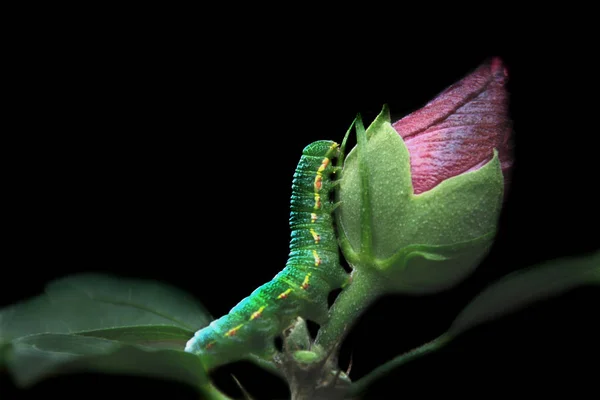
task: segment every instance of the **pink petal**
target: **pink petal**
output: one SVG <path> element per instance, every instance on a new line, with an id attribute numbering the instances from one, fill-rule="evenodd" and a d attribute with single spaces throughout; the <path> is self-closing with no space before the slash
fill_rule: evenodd
<path id="1" fill-rule="evenodd" d="M 444 180 L 456 175 L 479 168 L 492 158 L 494 148 L 498 149 L 506 186 L 512 161 L 512 156 L 508 141 L 513 127 L 508 117 L 508 97 L 505 87 L 507 79 L 507 72 L 499 58 L 495 58 L 483 64 L 475 71 L 447 89 L 422 108 L 394 123 L 393 126 L 404 139 L 411 157 L 411 170 L 415 195 L 431 189 Z"/>

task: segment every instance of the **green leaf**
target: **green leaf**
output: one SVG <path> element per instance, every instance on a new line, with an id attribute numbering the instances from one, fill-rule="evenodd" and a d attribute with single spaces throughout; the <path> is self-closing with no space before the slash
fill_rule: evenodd
<path id="1" fill-rule="evenodd" d="M 600 285 L 600 251 L 590 255 L 578 257 L 557 259 L 512 273 L 493 283 L 474 298 L 472 302 L 460 312 L 448 331 L 437 338 L 417 348 L 398 356 L 378 367 L 368 374 L 351 385 L 347 396 L 356 396 L 368 388 L 370 384 L 385 375 L 390 371 L 403 365 L 415 359 L 439 350 L 460 334 L 475 326 L 489 321 L 546 298 L 560 294 L 577 286 L 594 285 Z"/>
<path id="2" fill-rule="evenodd" d="M 600 251 L 588 256 L 557 259 L 510 274 L 492 284 L 478 295 L 474 299 L 458 316 L 452 324 L 448 332 L 451 336 L 455 336 L 473 327 L 548 297 L 558 295 L 572 288 L 583 285 L 600 285 Z"/>
<path id="3" fill-rule="evenodd" d="M 146 376 L 176 381 L 190 385 L 198 389 L 205 388 L 209 381 L 198 356 L 178 350 L 167 349 L 150 351 L 132 346 L 122 346 L 116 351 L 107 355 L 81 358 L 70 367 L 74 370 L 84 369 L 91 371 L 120 374 Z"/>
<path id="4" fill-rule="evenodd" d="M 16 383 L 21 387 L 28 387 L 52 375 L 85 371 L 118 374 L 144 376 L 171 380 L 190 385 L 206 395 L 210 393 L 212 399 L 227 399 L 212 388 L 198 356 L 181 351 L 168 349 L 147 349 L 137 346 L 122 345 L 121 343 L 99 338 L 60 334 L 38 334 L 14 340 L 8 353 L 7 366 Z"/>
<path id="5" fill-rule="evenodd" d="M 10 342 L 6 342 L 4 343 L 0 343 L 0 372 L 3 371 L 6 361 L 9 350 L 12 346 Z"/>
<path id="6" fill-rule="evenodd" d="M 149 325 L 145 326 L 133 326 L 122 328 L 110 328 L 83 332 L 78 334 L 85 336 L 99 337 L 129 344 L 137 344 L 155 348 L 161 348 L 184 349 L 186 343 L 190 338 L 190 331 L 179 327 L 162 325 Z"/>
<path id="7" fill-rule="evenodd" d="M 434 188 L 418 195 L 414 194 L 411 177 L 410 155 L 404 141 L 389 122 L 388 111 L 385 106 L 381 113 L 364 133 L 357 122 L 358 145 L 350 152 L 345 162 L 340 185 L 339 235 L 344 256 L 357 269 L 369 268 L 380 272 L 391 291 L 419 293 L 432 292 L 447 288 L 459 282 L 476 267 L 489 248 L 493 240 L 502 203 L 504 181 L 496 151 L 491 161 L 480 168 L 445 180 Z M 416 247 L 427 251 L 407 251 Z"/>
<path id="8" fill-rule="evenodd" d="M 208 324 L 212 318 L 201 305 L 190 295 L 178 289 L 158 282 L 109 276 L 98 274 L 80 274 L 53 281 L 47 286 L 44 294 L 0 310 L 0 343 L 20 337 L 40 333 L 59 333 L 78 334 L 119 340 L 130 343 L 182 348 L 196 330 Z"/>
<path id="9" fill-rule="evenodd" d="M 117 342 L 104 339 L 73 335 L 39 334 L 16 339 L 12 342 L 6 358 L 7 367 L 18 386 L 27 387 L 53 374 L 60 372 L 67 365 L 83 355 L 90 355 L 107 354 L 117 350 L 121 345 Z"/>
<path id="10" fill-rule="evenodd" d="M 394 369 L 398 368 L 402 365 L 436 351 L 445 346 L 450 340 L 446 335 L 443 335 L 429 342 L 396 357 L 389 361 L 379 366 L 363 377 L 350 385 L 347 395 L 349 397 L 357 396 L 359 394 L 365 391 L 371 384 L 384 376 Z"/>

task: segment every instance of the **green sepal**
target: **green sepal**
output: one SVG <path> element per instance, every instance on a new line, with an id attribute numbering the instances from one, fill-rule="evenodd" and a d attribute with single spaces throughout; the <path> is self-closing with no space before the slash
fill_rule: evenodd
<path id="1" fill-rule="evenodd" d="M 479 263 L 493 242 L 494 231 L 471 240 L 449 245 L 426 245 L 420 244 L 407 246 L 395 253 L 393 257 L 377 263 L 386 277 L 385 281 L 390 291 L 419 294 L 441 290 L 451 287 L 465 278 Z"/>
<path id="2" fill-rule="evenodd" d="M 441 290 L 455 284 L 472 271 L 489 248 L 495 234 L 503 196 L 503 177 L 496 150 L 491 160 L 479 169 L 449 178 L 427 192 L 415 195 L 412 184 L 409 152 L 402 138 L 391 125 L 388 110 L 386 106 L 365 132 L 359 119 L 356 124 L 357 145 L 346 157 L 340 187 L 339 233 L 342 252 L 353 267 L 379 270 L 386 277 L 387 290 L 420 293 Z"/>

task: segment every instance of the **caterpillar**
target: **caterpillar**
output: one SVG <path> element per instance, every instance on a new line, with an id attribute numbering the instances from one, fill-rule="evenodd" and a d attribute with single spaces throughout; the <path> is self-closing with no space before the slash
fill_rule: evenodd
<path id="1" fill-rule="evenodd" d="M 299 316 L 322 325 L 328 319 L 328 307 L 327 298 L 330 291 L 342 287 L 348 282 L 349 276 L 339 262 L 338 246 L 333 223 L 334 203 L 329 198 L 337 182 L 330 177 L 342 167 L 333 166 L 333 159 L 340 154 L 339 145 L 332 141 L 317 141 L 305 147 L 295 172 L 292 185 L 290 221 L 291 236 L 289 256 L 285 268 L 269 282 L 259 287 L 230 310 L 228 314 L 212 322 L 206 327 L 198 331 L 186 344 L 185 351 L 198 354 L 206 368 L 210 369 L 226 363 L 243 359 L 251 354 L 267 357 L 276 353 L 275 339 Z"/>

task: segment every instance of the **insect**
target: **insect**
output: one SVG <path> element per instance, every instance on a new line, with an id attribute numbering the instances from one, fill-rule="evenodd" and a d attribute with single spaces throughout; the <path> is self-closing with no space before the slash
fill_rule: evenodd
<path id="1" fill-rule="evenodd" d="M 291 325 L 298 316 L 323 324 L 328 318 L 327 298 L 330 291 L 345 286 L 350 276 L 339 263 L 338 246 L 333 223 L 334 202 L 329 198 L 338 181 L 331 178 L 342 168 L 333 164 L 333 159 L 340 155 L 340 146 L 332 141 L 317 141 L 305 147 L 295 172 L 292 187 L 290 223 L 291 232 L 290 253 L 285 268 L 269 282 L 259 287 L 230 310 L 228 314 L 214 321 L 208 326 L 196 332 L 193 338 L 188 341 L 185 351 L 200 355 L 206 368 L 210 369 L 223 364 L 245 358 L 251 354 L 267 357 L 276 353 L 275 338 Z"/>

